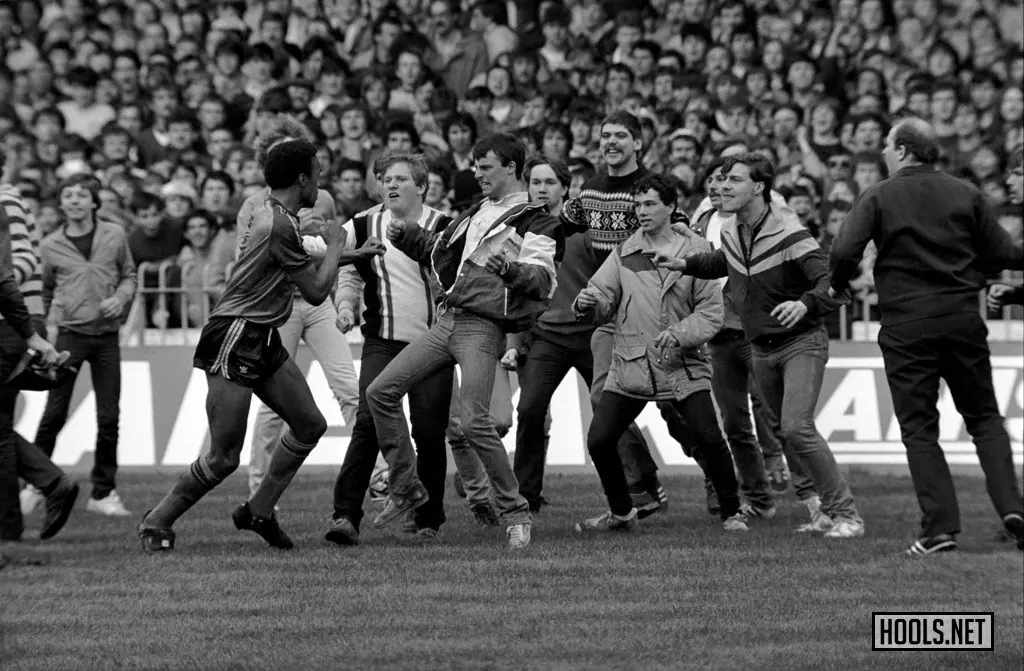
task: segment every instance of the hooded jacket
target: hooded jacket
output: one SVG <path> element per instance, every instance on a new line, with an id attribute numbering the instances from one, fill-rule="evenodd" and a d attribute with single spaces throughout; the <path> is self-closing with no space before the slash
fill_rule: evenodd
<path id="1" fill-rule="evenodd" d="M 604 389 L 628 397 L 654 401 L 681 400 L 696 392 L 710 389 L 712 370 L 706 344 L 721 328 L 723 317 L 722 289 L 717 281 L 699 279 L 673 271 L 662 277 L 662 273 L 643 252 L 646 248 L 642 232 L 638 231 L 612 252 L 587 286 L 599 291 L 598 304 L 589 314 L 582 313 L 574 300 L 574 309 L 579 317 L 588 317 L 598 324 L 614 321 L 615 327 L 612 363 Z M 692 253 L 711 252 L 710 245 L 693 232 L 686 230 L 675 237 L 672 248 L 661 250 L 680 258 Z M 653 342 L 664 329 L 673 334 L 678 344 L 659 349 Z"/>
<path id="2" fill-rule="evenodd" d="M 429 232 L 419 227 L 407 227 L 399 239 L 394 242 L 396 247 L 412 258 L 430 264 L 438 301 L 449 307 L 458 307 L 498 323 L 507 334 L 529 330 L 547 307 L 556 287 L 556 263 L 560 263 L 564 250 L 564 241 L 558 219 L 549 214 L 543 205 L 528 203 L 517 204 L 497 218 L 484 233 L 476 249 L 462 262 L 469 223 L 485 202 L 480 201 L 442 231 Z M 509 262 L 507 271 L 502 277 L 483 268 L 488 255 L 502 253 Z"/>

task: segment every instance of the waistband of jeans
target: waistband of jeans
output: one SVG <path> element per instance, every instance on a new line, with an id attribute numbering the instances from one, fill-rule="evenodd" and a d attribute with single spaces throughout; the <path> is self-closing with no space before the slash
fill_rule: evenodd
<path id="1" fill-rule="evenodd" d="M 812 329 L 807 329 L 794 333 L 772 334 L 760 336 L 752 340 L 752 344 L 762 349 L 774 349 L 787 344 L 814 331 L 813 327 Z"/>
<path id="2" fill-rule="evenodd" d="M 745 332 L 739 329 L 723 328 L 711 339 L 710 343 L 715 344 L 719 343 L 732 342 L 736 340 L 745 339 Z"/>

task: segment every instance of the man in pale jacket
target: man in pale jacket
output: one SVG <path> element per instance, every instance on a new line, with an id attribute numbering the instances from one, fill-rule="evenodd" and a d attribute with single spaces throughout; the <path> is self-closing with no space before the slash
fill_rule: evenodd
<path id="1" fill-rule="evenodd" d="M 685 228 L 679 234 L 670 226 L 678 194 L 670 181 L 659 174 L 642 178 L 632 189 L 640 229 L 612 252 L 572 305 L 577 316 L 600 324 L 612 321 L 615 325 L 612 365 L 588 433 L 588 450 L 600 478 L 611 510 L 576 524 L 577 532 L 628 530 L 637 524 L 637 510 L 634 506 L 616 445 L 620 436 L 650 401 L 666 402 L 684 419 L 718 495 L 721 517 L 726 531 L 749 531 L 740 509 L 737 480 L 731 455 L 718 423 L 711 393 L 711 368 L 705 345 L 721 328 L 723 317 L 722 289 L 717 282 L 701 280 L 659 268 L 652 260 L 656 255 L 678 257 L 711 250 L 710 245 Z"/>
<path id="2" fill-rule="evenodd" d="M 83 363 L 89 362 L 96 402 L 97 432 L 94 465 L 91 475 L 93 489 L 86 510 L 109 516 L 129 516 L 115 488 L 119 431 L 119 407 L 121 384 L 119 329 L 124 322 L 136 291 L 136 270 L 123 229 L 119 225 L 96 219 L 96 211 L 100 206 L 98 181 L 89 175 L 79 174 L 67 179 L 59 188 L 59 201 L 66 223 L 42 242 L 41 253 L 43 263 L 42 294 L 48 330 L 56 331 L 56 349 L 70 352 L 69 366 L 79 369 Z M 48 455 L 52 455 L 58 435 L 67 421 L 76 375 L 70 375 L 62 386 L 50 391 L 36 437 L 36 444 Z"/>

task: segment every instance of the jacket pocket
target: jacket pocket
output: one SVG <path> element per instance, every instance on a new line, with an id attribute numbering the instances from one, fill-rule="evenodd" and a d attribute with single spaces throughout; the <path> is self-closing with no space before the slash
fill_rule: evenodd
<path id="1" fill-rule="evenodd" d="M 625 392 L 641 395 L 649 395 L 655 393 L 654 379 L 654 372 L 648 356 L 646 345 L 634 345 L 632 346 L 616 346 L 613 350 L 613 358 L 609 376 L 613 379 L 616 386 Z"/>

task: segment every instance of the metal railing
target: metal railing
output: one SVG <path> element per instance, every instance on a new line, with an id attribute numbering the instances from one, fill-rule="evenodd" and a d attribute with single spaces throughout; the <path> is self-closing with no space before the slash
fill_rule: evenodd
<path id="1" fill-rule="evenodd" d="M 191 274 L 194 264 L 190 262 L 181 265 L 170 259 L 161 263 L 142 263 L 138 269 L 138 289 L 126 323 L 122 329 L 121 340 L 123 346 L 146 346 L 195 345 L 217 297 L 223 290 L 224 284 L 211 282 L 212 269 L 209 264 L 204 267 L 201 287 L 184 287 L 181 279 Z M 873 293 L 856 299 L 854 303 L 841 306 L 838 312 L 838 329 L 837 340 L 841 342 L 875 342 L 880 324 L 871 315 L 878 305 Z M 1000 319 L 987 319 L 990 340 L 1020 342 L 1024 339 L 1024 322 L 1020 319 L 1024 312 L 1020 306 L 1006 306 L 1001 312 Z M 195 294 L 199 294 L 199 319 L 197 324 L 190 320 L 190 311 Z M 979 310 L 983 317 L 988 317 L 985 292 L 979 293 Z M 1008 283 L 1020 282 L 1019 273 L 1013 274 L 1003 273 L 1003 280 Z M 348 335 L 349 342 L 360 342 L 359 329 L 353 329 Z M 234 263 L 227 265 L 224 277 L 230 276 Z"/>

